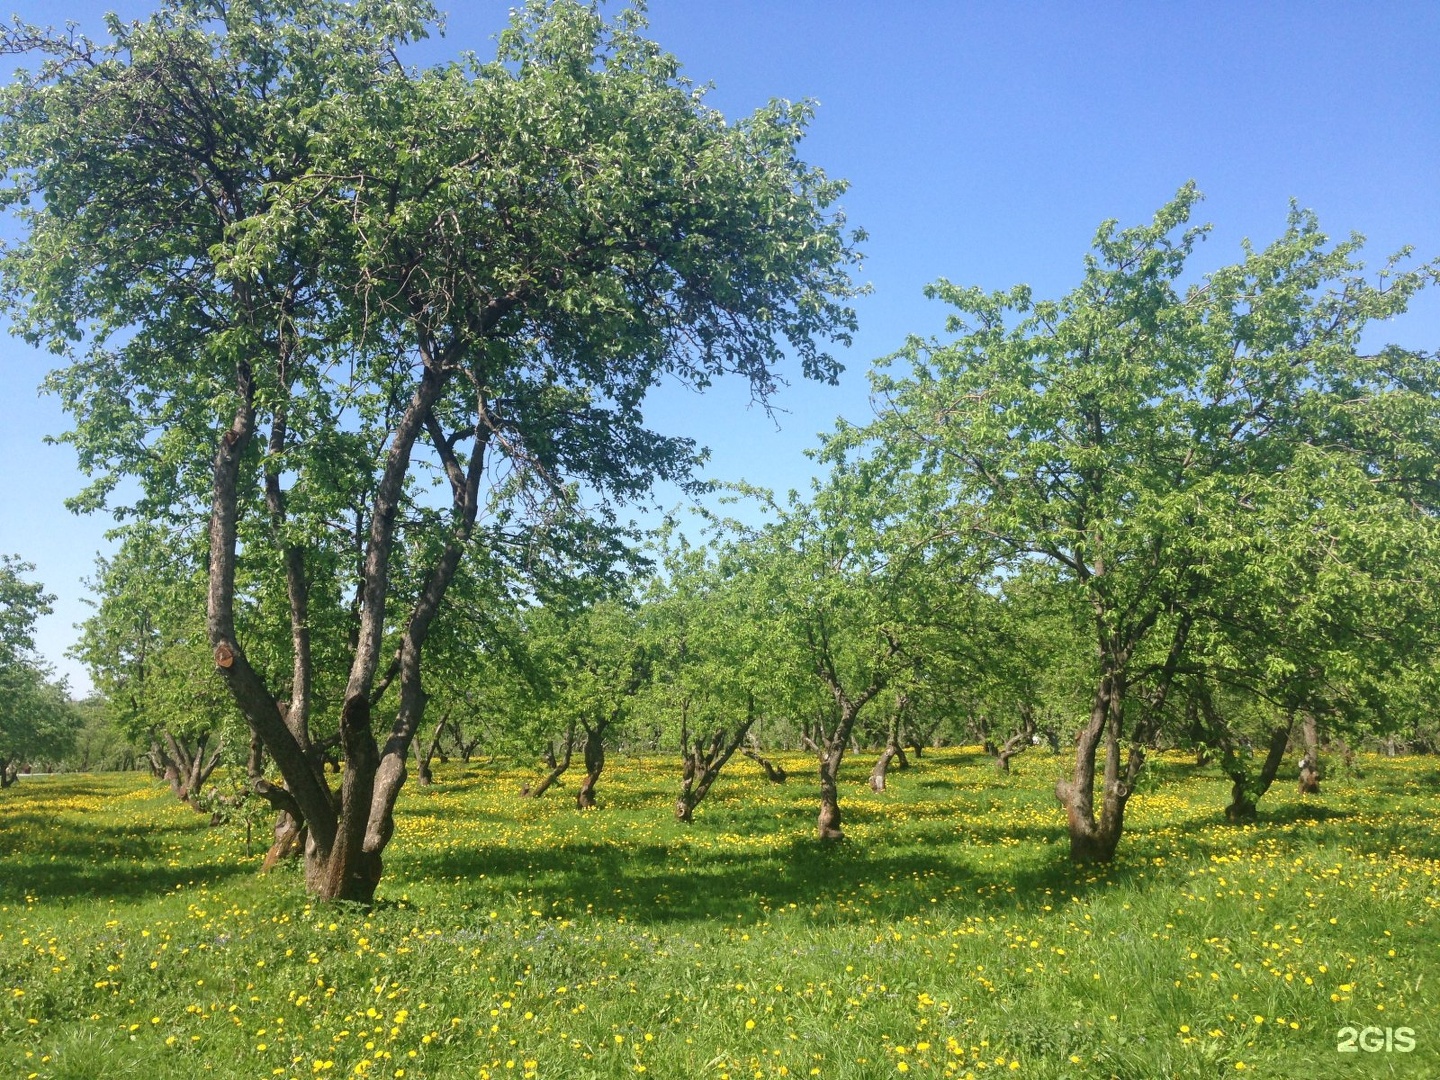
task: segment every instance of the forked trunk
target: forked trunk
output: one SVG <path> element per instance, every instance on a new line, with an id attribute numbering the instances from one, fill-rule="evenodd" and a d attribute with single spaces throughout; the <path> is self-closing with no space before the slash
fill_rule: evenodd
<path id="1" fill-rule="evenodd" d="M 694 809 L 705 798 L 720 772 L 746 738 L 755 718 L 753 697 L 748 707 L 746 720 L 728 738 L 725 729 L 717 729 L 707 742 L 689 745 L 688 723 L 682 714 L 682 749 L 686 754 L 681 787 L 674 809 L 677 820 L 687 823 L 692 822 Z"/>
<path id="2" fill-rule="evenodd" d="M 165 747 L 152 743 L 152 759 L 158 760 L 164 777 L 176 798 L 200 812 L 206 812 L 195 799 L 218 765 L 221 749 L 218 743 L 208 758 L 205 753 L 209 737 L 207 733 L 200 736 L 193 751 L 185 739 L 177 739 L 169 730 L 164 730 Z"/>
<path id="3" fill-rule="evenodd" d="M 1228 770 L 1232 780 L 1231 801 L 1225 812 L 1227 820 L 1234 822 L 1253 821 L 1256 816 L 1258 799 L 1268 791 L 1275 779 L 1292 731 L 1294 719 L 1292 713 L 1287 722 L 1272 730 L 1268 744 L 1267 754 L 1259 774 L 1252 784 L 1246 772 L 1233 762 Z"/>
<path id="4" fill-rule="evenodd" d="M 1071 859 L 1078 863 L 1108 862 L 1112 860 L 1123 830 L 1123 816 L 1134 779 L 1143 763 L 1143 752 L 1137 747 L 1131 748 L 1125 776 L 1122 781 L 1120 736 L 1124 705 L 1124 682 L 1116 664 L 1106 664 L 1093 700 L 1091 719 L 1078 739 L 1075 771 L 1071 779 L 1057 782 L 1056 797 L 1066 809 Z M 1102 738 L 1105 750 L 1102 778 L 1100 814 L 1095 813 L 1096 764 Z"/>

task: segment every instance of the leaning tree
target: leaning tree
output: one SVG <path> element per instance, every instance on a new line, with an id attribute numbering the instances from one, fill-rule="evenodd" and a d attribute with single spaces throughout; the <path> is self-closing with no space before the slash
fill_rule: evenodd
<path id="1" fill-rule="evenodd" d="M 69 439 L 96 480 L 78 504 L 102 506 L 128 474 L 142 486 L 136 509 L 209 528 L 207 627 L 216 670 L 285 779 L 263 793 L 307 828 L 306 885 L 319 897 L 369 900 L 376 886 L 409 751 L 425 707 L 422 651 L 462 558 L 514 553 L 576 521 L 590 502 L 641 497 L 656 478 L 684 480 L 697 457 L 689 440 L 647 430 L 640 409 L 648 388 L 669 377 L 701 388 L 724 373 L 742 376 L 761 400 L 775 391 L 787 344 L 806 376 L 832 380 L 837 370 L 822 341 L 848 339 L 854 238 L 833 205 L 844 187 L 796 157 L 810 107 L 776 101 L 737 123 L 724 120 L 626 11 L 607 24 L 587 3 L 534 0 L 515 12 L 494 61 L 407 68 L 399 54 L 436 16 L 425 0 L 350 5 L 334 0 L 171 0 L 146 22 L 110 22 L 108 43 L 17 24 L 5 30 L 2 49 L 41 57 L 6 90 L 0 109 L 3 200 L 22 233 L 3 258 L 3 287 L 18 331 L 71 361 L 50 380 L 75 420 Z M 246 564 L 265 575 L 288 608 L 290 662 L 280 674 L 252 657 L 240 581 Z M 317 684 L 338 686 L 330 717 L 345 767 L 334 792 L 312 748 Z M 342 637 L 316 640 L 311 612 L 348 611 Z"/>

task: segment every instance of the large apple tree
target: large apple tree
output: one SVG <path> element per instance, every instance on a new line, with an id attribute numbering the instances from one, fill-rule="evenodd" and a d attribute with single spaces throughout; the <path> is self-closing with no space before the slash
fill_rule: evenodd
<path id="1" fill-rule="evenodd" d="M 1405 269 L 1394 259 L 1376 276 L 1364 273 L 1358 237 L 1332 244 L 1311 214 L 1293 209 L 1283 235 L 1262 249 L 1246 245 L 1241 261 L 1200 277 L 1190 260 L 1206 229 L 1188 223 L 1199 193 L 1188 185 L 1147 224 L 1121 229 L 1112 221 L 1101 227 L 1077 288 L 1059 300 L 1039 300 L 1024 285 L 996 293 L 940 282 L 930 292 L 952 306 L 949 341 L 913 339 L 897 356 L 910 370 L 877 374 L 880 419 L 865 433 L 888 457 L 932 479 L 1020 569 L 1042 564 L 1088 613 L 1092 672 L 1089 716 L 1078 732 L 1073 770 L 1055 789 L 1066 812 L 1072 857 L 1081 862 L 1112 859 L 1146 748 L 1175 713 L 1174 691 L 1202 662 L 1196 640 L 1233 610 L 1237 583 L 1267 566 L 1274 574 L 1248 592 L 1250 604 L 1275 604 L 1263 620 L 1268 638 L 1249 647 L 1281 654 L 1285 636 L 1307 632 L 1298 610 L 1274 602 L 1304 577 L 1282 568 L 1285 553 L 1310 549 L 1298 534 L 1307 529 L 1387 528 L 1384 541 L 1422 565 L 1432 559 L 1435 497 L 1440 484 L 1440 383 L 1432 357 L 1396 347 L 1370 348 L 1366 327 L 1403 312 L 1410 297 L 1437 275 L 1435 264 Z M 1365 568 L 1339 565 L 1363 546 L 1326 547 L 1337 575 Z"/>
<path id="2" fill-rule="evenodd" d="M 107 42 L 15 24 L 4 32 L 3 49 L 40 58 L 0 98 L 1 195 L 21 233 L 0 267 L 15 326 L 68 363 L 50 381 L 75 419 L 69 438 L 96 482 L 77 502 L 100 507 L 140 481 L 131 511 L 209 533 L 207 627 L 216 670 L 285 779 L 262 793 L 306 827 L 306 884 L 318 897 L 368 900 L 375 891 L 411 744 L 425 711 L 424 646 L 462 559 L 506 559 L 521 567 L 587 511 L 643 495 L 656 478 L 685 480 L 697 456 L 689 440 L 648 430 L 640 410 L 647 391 L 665 378 L 702 388 L 719 375 L 739 375 L 762 400 L 776 389 L 787 350 L 807 377 L 831 380 L 838 369 L 823 342 L 848 338 L 854 238 L 833 206 L 844 187 L 796 157 L 810 109 L 778 101 L 735 123 L 724 119 L 643 31 L 634 11 L 606 21 L 587 3 L 535 0 L 516 11 L 493 59 L 411 68 L 404 51 L 436 18 L 425 1 L 171 0 L 145 22 L 109 22 Z M 290 664 L 255 661 L 239 579 L 274 581 L 288 608 Z M 312 738 L 312 721 L 336 730 L 345 767 L 333 791 Z M 335 686 L 333 716 L 313 715 L 320 685 Z"/>

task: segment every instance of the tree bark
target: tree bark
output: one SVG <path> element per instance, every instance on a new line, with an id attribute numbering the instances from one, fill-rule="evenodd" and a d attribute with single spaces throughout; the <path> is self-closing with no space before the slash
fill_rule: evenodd
<path id="1" fill-rule="evenodd" d="M 269 872 L 281 863 L 301 856 L 305 850 L 307 835 L 305 827 L 300 821 L 288 812 L 282 812 L 277 816 L 274 828 L 274 839 L 262 862 L 262 872 Z"/>
<path id="2" fill-rule="evenodd" d="M 877 793 L 882 792 L 886 789 L 887 773 L 892 761 L 900 752 L 898 744 L 893 739 L 888 741 L 878 758 L 869 778 L 869 784 L 872 790 Z"/>
<path id="3" fill-rule="evenodd" d="M 820 795 L 820 809 L 817 818 L 817 837 L 825 843 L 844 840 L 838 796 L 838 775 L 845 751 L 850 742 L 859 712 L 884 689 L 889 679 L 889 664 L 900 651 L 900 641 L 888 631 L 884 631 L 885 648 L 877 654 L 871 666 L 869 683 L 853 696 L 846 691 L 836 665 L 827 627 L 822 619 L 806 625 L 805 631 L 816 674 L 831 692 L 834 722 L 827 730 L 825 710 L 817 714 L 814 737 L 806 741 L 817 752 Z"/>
<path id="4" fill-rule="evenodd" d="M 264 778 L 264 744 L 256 733 L 252 731 L 250 735 L 250 741 L 246 767 L 247 778 L 252 785 L 257 781 Z"/>
<path id="5" fill-rule="evenodd" d="M 577 794 L 576 804 L 578 809 L 585 810 L 597 808 L 595 789 L 604 766 L 605 759 L 604 732 L 609 722 L 605 722 L 592 728 L 586 725 L 586 737 L 583 750 L 586 769 L 586 775 L 582 781 Z"/>
<path id="6" fill-rule="evenodd" d="M 1008 774 L 1010 770 L 1010 761 L 1012 757 L 1023 752 L 1031 746 L 1035 731 L 1035 724 L 1033 710 L 1028 704 L 1021 704 L 1021 726 L 998 750 L 996 756 L 996 770 Z"/>
<path id="7" fill-rule="evenodd" d="M 817 834 L 820 841 L 833 842 L 844 839 L 841 823 L 841 816 L 838 797 L 838 776 L 844 750 L 843 742 L 838 746 L 830 749 L 820 755 L 818 772 L 820 788 L 820 809 L 817 820 Z"/>
<path id="8" fill-rule="evenodd" d="M 1319 794 L 1321 773 L 1317 721 L 1312 713 L 1306 712 L 1301 715 L 1301 727 L 1305 750 L 1299 768 L 1298 792 L 1302 794 Z"/>
<path id="9" fill-rule="evenodd" d="M 436 726 L 429 741 L 422 750 L 420 742 L 416 741 L 414 745 L 417 768 L 417 781 L 420 786 L 427 787 L 433 785 L 433 775 L 431 767 L 431 761 L 435 756 L 441 737 L 449 720 L 448 713 Z"/>
<path id="10" fill-rule="evenodd" d="M 1143 762 L 1143 753 L 1138 746 L 1132 746 L 1123 781 L 1121 777 L 1121 754 L 1120 739 L 1124 705 L 1124 683 L 1121 658 L 1107 656 L 1093 700 L 1090 721 L 1080 734 L 1073 778 L 1056 782 L 1056 797 L 1066 809 L 1072 861 L 1080 863 L 1108 862 L 1112 860 L 1122 832 L 1124 811 L 1132 790 L 1131 786 Z M 1100 815 L 1095 814 L 1096 761 L 1103 736 L 1105 746 Z"/>

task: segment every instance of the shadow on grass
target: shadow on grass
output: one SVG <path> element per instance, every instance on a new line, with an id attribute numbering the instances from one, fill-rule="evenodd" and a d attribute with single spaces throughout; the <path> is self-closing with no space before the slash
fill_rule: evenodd
<path id="1" fill-rule="evenodd" d="M 619 848 L 614 843 L 574 839 L 543 849 L 496 845 L 447 852 L 423 862 L 397 859 L 393 869 L 408 879 L 429 877 L 437 881 L 486 879 L 498 891 L 551 916 L 615 918 L 640 926 L 704 923 L 734 926 L 794 910 L 812 923 L 851 924 L 934 915 L 941 911 L 1013 908 L 1017 899 L 1082 894 L 1128 881 L 1147 866 L 1073 867 L 1055 847 L 1053 834 L 997 866 L 974 865 L 952 833 L 912 836 L 904 847 L 874 841 L 826 843 L 800 835 L 760 853 L 724 849 L 700 852 L 683 841 L 638 843 Z"/>

